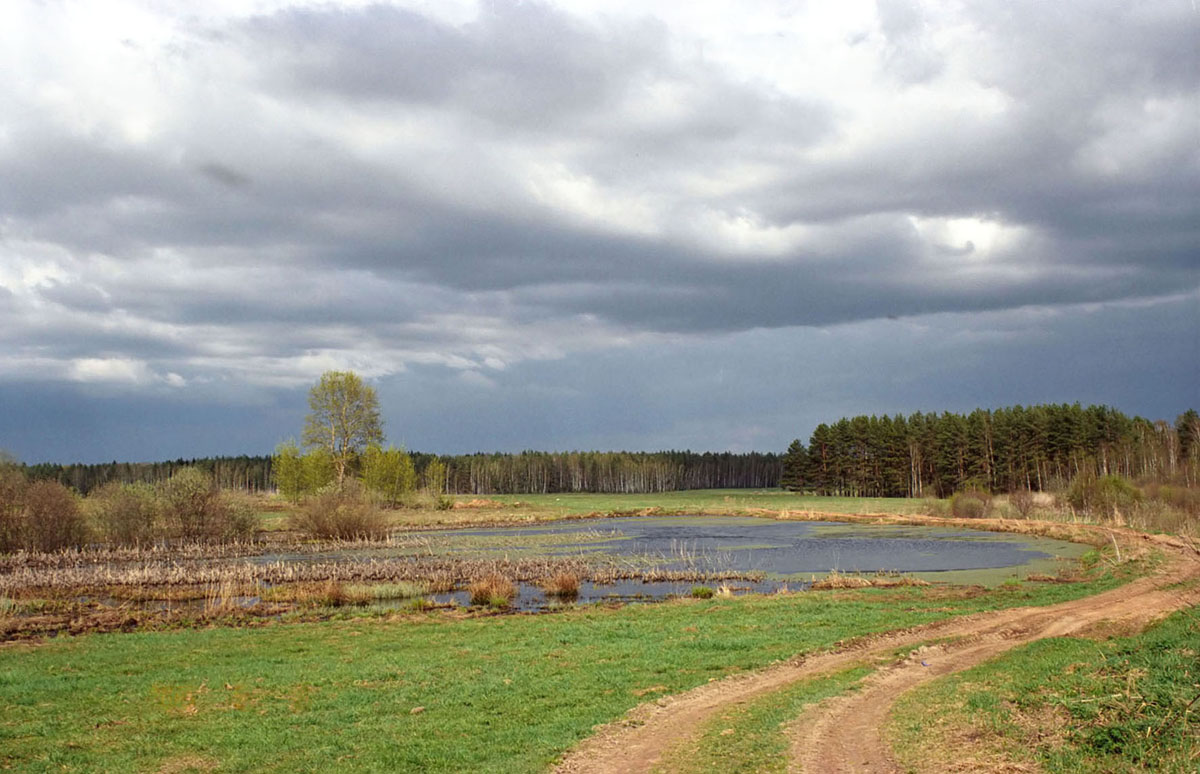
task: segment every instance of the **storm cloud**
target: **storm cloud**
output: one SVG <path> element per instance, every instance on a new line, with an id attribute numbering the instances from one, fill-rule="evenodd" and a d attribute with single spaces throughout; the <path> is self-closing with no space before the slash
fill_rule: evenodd
<path id="1" fill-rule="evenodd" d="M 305 387 L 327 368 L 355 368 L 379 385 L 396 440 L 428 450 L 626 446 L 777 449 L 837 415 L 1082 399 L 1167 418 L 1200 401 L 1200 45 L 1200 17 L 1187 2 L 911 2 L 692 4 L 656 3 L 260 4 L 252 15 L 231 2 L 175 14 L 169 5 L 28 2 L 0 11 L 0 59 L 11 76 L 0 88 L 0 444 L 27 459 L 122 458 L 267 451 L 299 424 Z M 1115 354 L 1090 367 L 1108 340 Z"/>

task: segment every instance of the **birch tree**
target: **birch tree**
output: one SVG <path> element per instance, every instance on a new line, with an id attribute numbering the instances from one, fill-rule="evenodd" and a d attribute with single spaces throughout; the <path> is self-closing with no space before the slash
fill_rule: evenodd
<path id="1" fill-rule="evenodd" d="M 311 388 L 309 396 L 310 412 L 306 420 L 303 437 L 306 447 L 327 450 L 333 463 L 338 485 L 342 485 L 352 464 L 360 452 L 370 444 L 383 442 L 383 435 L 378 400 L 374 389 L 353 372 L 330 371 L 323 374 L 317 384 Z"/>

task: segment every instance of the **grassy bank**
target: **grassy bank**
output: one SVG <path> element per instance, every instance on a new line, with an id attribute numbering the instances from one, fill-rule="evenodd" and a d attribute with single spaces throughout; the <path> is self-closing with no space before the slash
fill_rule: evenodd
<path id="1" fill-rule="evenodd" d="M 1194 774 L 1200 761 L 1200 622 L 1194 610 L 1185 610 L 1140 634 L 1099 642 L 1071 637 L 1038 641 L 974 669 L 939 680 L 910 694 L 898 703 L 889 732 L 902 763 L 910 769 L 943 770 L 967 756 L 985 770 L 1036 770 L 1077 773 L 1128 771 L 1152 771 L 1167 774 Z"/>
<path id="2" fill-rule="evenodd" d="M 631 514 L 649 511 L 665 514 L 740 514 L 759 509 L 782 511 L 811 511 L 821 513 L 881 513 L 912 514 L 924 512 L 929 505 L 920 500 L 900 498 L 875 498 L 821 497 L 774 490 L 742 490 L 720 489 L 638 494 L 554 494 L 490 495 L 479 497 L 461 495 L 453 496 L 454 508 L 441 510 L 431 507 L 402 508 L 389 512 L 390 523 L 397 528 L 453 526 L 469 524 L 538 522 L 566 518 Z M 274 511 L 263 510 L 260 514 L 264 530 L 286 526 L 285 512 L 277 509 L 286 506 L 276 505 Z"/>
<path id="3" fill-rule="evenodd" d="M 538 771 L 601 723 L 654 696 L 678 692 L 735 671 L 752 669 L 861 635 L 915 625 L 954 615 L 1013 605 L 1043 604 L 1090 594 L 1120 583 L 1110 574 L 1073 584 L 1022 584 L 985 593 L 971 590 L 900 588 L 689 601 L 611 609 L 587 607 L 556 614 L 460 618 L 440 614 L 230 628 L 83 636 L 0 648 L 0 765 L 16 771 Z"/>

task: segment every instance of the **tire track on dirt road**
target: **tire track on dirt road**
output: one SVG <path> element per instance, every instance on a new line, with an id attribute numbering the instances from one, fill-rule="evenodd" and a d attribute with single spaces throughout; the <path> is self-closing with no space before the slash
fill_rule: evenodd
<path id="1" fill-rule="evenodd" d="M 749 674 L 732 677 L 636 707 L 622 719 L 605 726 L 566 755 L 555 771 L 561 774 L 627 774 L 650 771 L 670 751 L 696 741 L 708 719 L 727 706 L 741 704 L 800 681 L 826 675 L 863 662 L 892 662 L 896 650 L 939 638 L 954 641 L 924 653 L 928 668 L 913 658 L 886 668 L 867 678 L 861 691 L 817 704 L 791 725 L 791 771 L 818 774 L 830 772 L 896 772 L 890 751 L 879 731 L 897 697 L 926 680 L 976 665 L 1011 648 L 1041 638 L 1078 633 L 1107 619 L 1140 625 L 1180 608 L 1200 602 L 1200 551 L 1183 539 L 1119 531 L 1123 538 L 1162 550 L 1168 558 L 1154 573 L 1107 592 L 1046 607 L 1016 608 L 964 616 L 870 638 L 837 651 L 810 656 Z M 1194 582 L 1189 588 L 1169 588 L 1186 580 Z M 1106 538 L 1113 530 L 1093 530 Z"/>

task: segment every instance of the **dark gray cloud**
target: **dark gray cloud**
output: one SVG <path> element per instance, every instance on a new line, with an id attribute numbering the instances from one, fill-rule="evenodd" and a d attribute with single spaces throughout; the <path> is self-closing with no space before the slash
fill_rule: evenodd
<path id="1" fill-rule="evenodd" d="M 1200 81 L 1197 17 L 1185 3 L 975 2 L 949 5 L 882 0 L 872 9 L 815 5 L 788 12 L 750 2 L 734 16 L 667 5 L 595 13 L 546 3 L 484 3 L 475 8 L 288 6 L 254 15 L 171 17 L 130 2 L 104 18 L 47 7 L 39 29 L 0 31 L 15 76 L 0 90 L 0 385 L 57 384 L 65 395 L 151 396 L 165 407 L 187 400 L 281 400 L 328 367 L 353 367 L 380 381 L 476 402 L 459 412 L 507 439 L 488 412 L 507 405 L 553 444 L 622 439 L 618 414 L 664 438 L 700 438 L 707 411 L 750 417 L 667 376 L 686 372 L 679 351 L 715 367 L 731 357 L 741 372 L 768 371 L 774 345 L 825 341 L 811 332 L 831 325 L 840 352 L 857 326 L 931 326 L 945 314 L 984 341 L 996 322 L 1097 304 L 1104 324 L 1133 315 L 1127 337 L 1193 326 L 1200 276 L 1200 157 L 1195 140 Z M 1001 384 L 1016 400 L 1055 380 L 1018 367 L 1016 348 L 1004 360 L 1020 377 L 956 378 L 967 404 Z M 1179 397 L 1160 377 L 1127 371 L 1129 408 L 1138 392 Z M 547 381 L 544 418 L 520 407 L 526 378 Z M 619 399 L 583 386 L 594 362 L 627 390 Z M 764 405 L 784 394 L 738 381 L 730 393 Z M 822 395 L 825 407 L 871 402 L 865 387 Z M 660 392 L 640 376 L 646 359 L 671 364 Z M 921 357 L 931 340 L 916 335 L 895 347 L 900 356 Z M 1090 331 L 1064 327 L 1056 358 Z M 1198 371 L 1196 347 L 1182 348 L 1181 368 Z M 874 384 L 879 370 L 860 365 L 855 384 Z M 808 359 L 841 369 L 838 361 L 810 352 Z M 689 384 L 713 386 L 699 371 Z"/>

